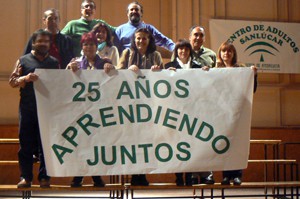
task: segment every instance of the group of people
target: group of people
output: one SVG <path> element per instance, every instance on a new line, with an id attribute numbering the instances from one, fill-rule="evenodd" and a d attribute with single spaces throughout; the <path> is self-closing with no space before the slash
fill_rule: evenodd
<path id="1" fill-rule="evenodd" d="M 114 27 L 99 19 L 94 19 L 96 5 L 93 0 L 83 0 L 81 7 L 81 18 L 77 20 L 72 20 L 60 31 L 58 27 L 60 19 L 59 12 L 55 9 L 50 9 L 44 12 L 43 21 L 45 28 L 34 32 L 27 45 L 23 56 L 18 59 L 9 80 L 10 86 L 20 88 L 19 123 L 19 131 L 20 149 L 18 153 L 21 176 L 21 180 L 18 184 L 18 188 L 30 187 L 33 179 L 33 154 L 39 154 L 40 166 L 38 178 L 41 187 L 50 187 L 50 179 L 46 170 L 39 130 L 35 94 L 34 96 L 33 82 L 39 78 L 34 72 L 36 68 L 69 69 L 73 71 L 82 70 L 102 69 L 107 73 L 116 69 L 129 69 L 136 72 L 141 69 L 161 70 L 166 69 L 171 70 L 197 68 L 208 70 L 213 67 L 243 67 L 237 61 L 237 53 L 235 48 L 230 42 L 224 42 L 220 47 L 217 54 L 202 45 L 205 41 L 205 29 L 200 26 L 194 26 L 190 29 L 189 40 L 182 39 L 175 43 L 161 33 L 153 26 L 142 21 L 143 11 L 142 5 L 137 2 L 130 3 L 127 8 L 128 22 L 118 27 Z M 208 184 L 214 184 L 213 172 L 184 173 L 176 173 L 176 185 L 181 186 L 201 183 Z M 230 184 L 231 179 L 235 185 L 241 184 L 242 170 L 235 171 L 224 171 L 222 184 Z M 164 65 L 161 55 L 156 49 L 157 45 L 174 52 L 170 62 Z M 133 175 L 131 179 L 131 185 L 149 185 L 145 175 Z M 71 187 L 81 187 L 83 182 L 83 177 L 77 175 L 71 182 Z M 100 176 L 93 176 L 94 186 L 101 187 L 105 185 Z M 256 68 L 252 67 L 255 72 L 255 79 L 254 92 L 257 85 L 257 75 Z"/>

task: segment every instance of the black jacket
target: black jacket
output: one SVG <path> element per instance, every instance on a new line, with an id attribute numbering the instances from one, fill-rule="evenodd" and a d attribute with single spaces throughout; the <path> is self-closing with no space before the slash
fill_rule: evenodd
<path id="1" fill-rule="evenodd" d="M 165 63 L 165 68 L 168 69 L 169 67 L 173 67 L 177 69 L 182 69 L 182 68 L 179 64 L 177 60 L 175 58 L 175 60 L 166 64 Z M 191 68 L 199 68 L 203 67 L 200 65 L 202 64 L 195 61 L 197 60 L 191 60 L 190 65 L 191 63 Z"/>

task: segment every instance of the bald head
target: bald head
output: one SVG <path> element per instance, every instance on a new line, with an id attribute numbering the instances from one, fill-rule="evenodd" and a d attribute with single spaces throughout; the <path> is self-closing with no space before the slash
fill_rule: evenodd
<path id="1" fill-rule="evenodd" d="M 201 47 L 205 41 L 205 31 L 203 27 L 199 26 L 193 26 L 190 30 L 189 40 L 191 45 L 192 45 L 193 50 L 197 51 L 200 50 Z"/>

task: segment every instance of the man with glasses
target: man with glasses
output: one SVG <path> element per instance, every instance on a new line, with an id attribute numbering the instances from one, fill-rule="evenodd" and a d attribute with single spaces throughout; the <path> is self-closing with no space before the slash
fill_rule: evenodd
<path id="1" fill-rule="evenodd" d="M 94 19 L 94 14 L 96 9 L 96 5 L 94 1 L 92 0 L 83 0 L 82 4 L 81 5 L 81 18 L 76 20 L 72 20 L 69 22 L 67 24 L 62 30 L 61 32 L 66 35 L 68 35 L 72 38 L 73 42 L 73 51 L 75 56 L 78 57 L 81 55 L 81 51 L 80 40 L 83 33 L 90 32 L 95 25 L 99 23 L 99 22 L 104 23 L 110 28 L 112 32 L 114 32 L 116 28 L 108 24 L 103 20 L 99 19 Z"/>

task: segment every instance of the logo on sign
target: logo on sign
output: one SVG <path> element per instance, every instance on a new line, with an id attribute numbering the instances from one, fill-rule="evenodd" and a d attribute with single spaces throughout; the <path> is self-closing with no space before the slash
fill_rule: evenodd
<path id="1" fill-rule="evenodd" d="M 260 24 L 255 24 L 255 25 L 243 27 L 236 31 L 229 37 L 228 41 L 233 42 L 237 39 L 242 45 L 246 46 L 244 52 L 251 56 L 258 54 L 260 55 L 259 62 L 256 67 L 266 70 L 280 70 L 280 64 L 276 63 L 264 63 L 266 55 L 276 56 L 280 55 L 280 47 L 287 46 L 295 53 L 299 52 L 299 49 L 295 41 L 292 37 L 282 30 L 276 27 L 268 25 Z M 249 63 L 248 65 L 253 65 L 253 63 Z"/>

